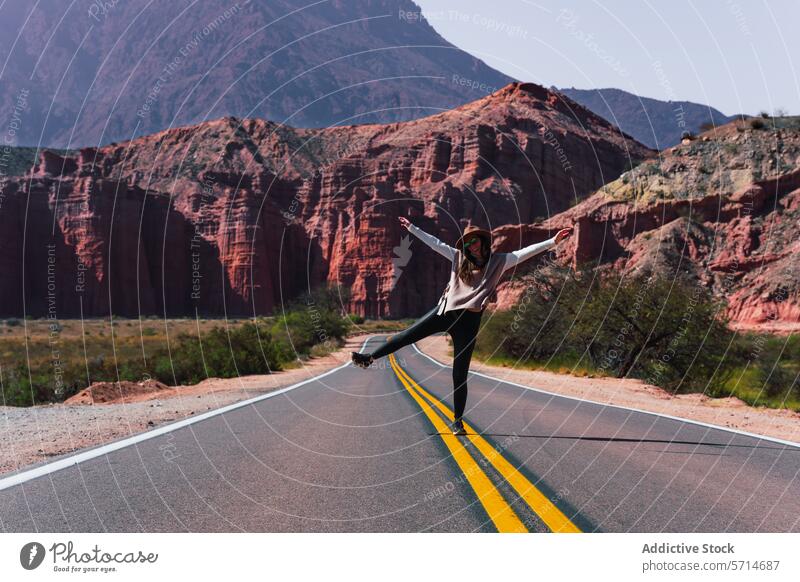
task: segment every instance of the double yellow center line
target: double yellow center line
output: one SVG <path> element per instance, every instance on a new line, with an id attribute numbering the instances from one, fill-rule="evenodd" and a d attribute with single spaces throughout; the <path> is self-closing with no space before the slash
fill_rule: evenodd
<path id="1" fill-rule="evenodd" d="M 414 381 L 399 365 L 392 354 L 389 359 L 393 370 L 403 385 L 431 422 L 471 486 L 481 504 L 499 532 L 526 532 L 530 531 L 458 437 L 452 435 L 450 428 L 435 411 L 433 407 L 439 410 L 450 422 L 455 418 L 452 410 Z M 537 516 L 554 532 L 575 533 L 581 530 L 496 449 L 465 422 L 466 437 Z"/>

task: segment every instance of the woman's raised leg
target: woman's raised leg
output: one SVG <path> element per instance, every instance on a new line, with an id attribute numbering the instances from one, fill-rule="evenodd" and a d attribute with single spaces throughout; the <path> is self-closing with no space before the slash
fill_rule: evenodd
<path id="1" fill-rule="evenodd" d="M 389 340 L 368 355 L 375 359 L 386 356 L 404 347 L 435 333 L 447 331 L 448 319 L 443 316 L 437 315 L 438 305 L 429 312 L 403 331 L 393 335 Z"/>

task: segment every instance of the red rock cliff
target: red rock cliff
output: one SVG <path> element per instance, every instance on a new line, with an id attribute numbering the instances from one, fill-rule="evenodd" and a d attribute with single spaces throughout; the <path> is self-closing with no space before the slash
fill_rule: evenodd
<path id="1" fill-rule="evenodd" d="M 54 314 L 59 317 L 154 314 L 180 315 L 209 314 L 245 315 L 271 313 L 305 290 L 325 284 L 338 286 L 347 293 L 345 309 L 362 315 L 395 317 L 420 314 L 436 301 L 447 279 L 449 265 L 415 240 L 404 248 L 397 218 L 401 214 L 450 243 L 468 222 L 491 228 L 543 220 L 566 210 L 653 153 L 597 116 L 556 93 L 536 85 L 515 83 L 484 99 L 437 115 L 408 123 L 339 127 L 316 130 L 296 129 L 260 120 L 240 120 L 230 117 L 66 156 L 45 152 L 28 176 L 2 184 L 3 203 L 0 221 L 3 248 L 0 308 L 5 316 Z"/>

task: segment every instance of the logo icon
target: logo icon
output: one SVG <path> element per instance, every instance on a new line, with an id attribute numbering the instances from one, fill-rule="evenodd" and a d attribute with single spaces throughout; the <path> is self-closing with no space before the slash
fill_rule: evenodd
<path id="1" fill-rule="evenodd" d="M 34 570 L 43 562 L 45 555 L 45 549 L 43 545 L 37 542 L 29 542 L 23 546 L 20 552 L 20 562 L 23 568 L 27 570 Z"/>
<path id="2" fill-rule="evenodd" d="M 412 253 L 410 249 L 411 243 L 410 236 L 406 236 L 401 238 L 401 244 L 393 248 L 394 256 L 391 261 L 393 266 L 393 276 L 391 289 L 394 289 L 399 279 L 403 272 L 403 268 L 407 265 L 410 260 Z"/>

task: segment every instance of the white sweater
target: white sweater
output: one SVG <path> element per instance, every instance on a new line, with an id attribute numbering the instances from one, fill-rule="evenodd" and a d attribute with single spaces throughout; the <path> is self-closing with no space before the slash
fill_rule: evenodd
<path id="1" fill-rule="evenodd" d="M 467 309 L 473 311 L 482 311 L 503 274 L 520 263 L 555 246 L 555 237 L 528 246 L 510 253 L 492 253 L 488 262 L 477 277 L 469 283 L 461 280 L 458 276 L 458 269 L 463 256 L 462 251 L 451 247 L 412 224 L 408 230 L 435 251 L 451 261 L 451 269 L 450 280 L 439 302 L 438 314 L 457 309 Z"/>

